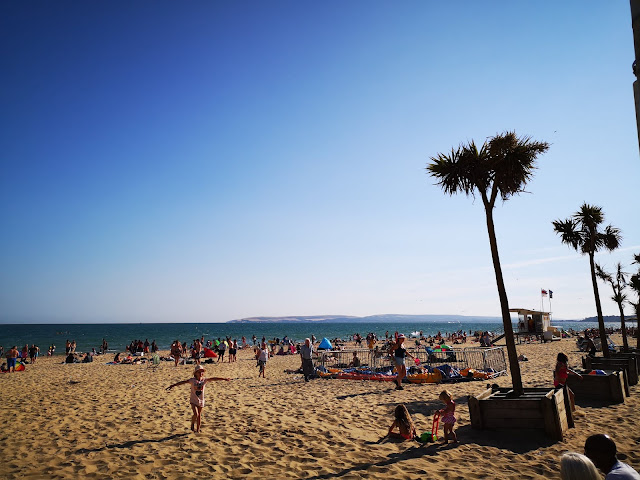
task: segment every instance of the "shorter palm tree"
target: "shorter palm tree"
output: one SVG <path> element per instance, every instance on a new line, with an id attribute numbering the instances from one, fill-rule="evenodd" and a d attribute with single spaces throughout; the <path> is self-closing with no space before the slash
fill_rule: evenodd
<path id="1" fill-rule="evenodd" d="M 596 277 L 594 256 L 596 252 L 604 248 L 611 251 L 619 247 L 621 240 L 620 230 L 609 225 L 602 232 L 598 228 L 604 221 L 604 215 L 601 207 L 589 205 L 585 202 L 577 212 L 567 219 L 553 221 L 554 230 L 561 236 L 561 241 L 578 251 L 589 256 L 592 282 L 596 306 L 603 355 L 608 358 L 609 352 L 605 327 L 603 318 Z"/>
<path id="2" fill-rule="evenodd" d="M 596 276 L 612 286 L 613 294 L 611 298 L 617 304 L 619 308 L 622 333 L 623 343 L 623 351 L 628 352 L 629 350 L 625 320 L 624 309 L 624 304 L 627 300 L 627 296 L 623 291 L 627 284 L 626 273 L 622 271 L 622 266 L 620 262 L 617 265 L 617 269 L 615 279 L 611 274 L 607 272 L 598 264 L 595 265 L 596 271 Z"/>

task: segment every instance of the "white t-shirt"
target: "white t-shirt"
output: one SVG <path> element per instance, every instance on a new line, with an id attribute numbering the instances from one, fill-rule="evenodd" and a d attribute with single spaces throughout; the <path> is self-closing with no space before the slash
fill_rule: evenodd
<path id="1" fill-rule="evenodd" d="M 259 361 L 264 361 L 265 363 L 268 359 L 269 355 L 269 353 L 267 349 L 262 350 L 261 348 L 259 356 Z"/>
<path id="2" fill-rule="evenodd" d="M 617 461 L 614 465 L 610 472 L 606 475 L 605 480 L 640 480 L 640 474 L 635 470 L 631 467 L 623 462 Z"/>

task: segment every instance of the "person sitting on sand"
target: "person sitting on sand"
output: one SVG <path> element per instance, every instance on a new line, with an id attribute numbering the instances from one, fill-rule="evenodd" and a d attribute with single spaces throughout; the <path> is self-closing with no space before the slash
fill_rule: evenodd
<path id="1" fill-rule="evenodd" d="M 568 357 L 564 353 L 560 352 L 557 356 L 556 366 L 554 370 L 554 386 L 556 390 L 562 389 L 565 387 L 569 374 L 574 375 L 582 380 L 582 376 L 568 367 Z M 569 395 L 572 411 L 575 410 L 575 397 L 573 391 L 567 387 L 566 389 Z"/>
<path id="2" fill-rule="evenodd" d="M 584 448 L 585 455 L 590 458 L 598 469 L 605 473 L 605 480 L 640 480 L 640 474 L 630 466 L 622 462 L 617 459 L 617 448 L 615 443 L 607 434 L 596 434 L 587 438 Z"/>
<path id="3" fill-rule="evenodd" d="M 592 461 L 584 455 L 573 452 L 567 452 L 561 457 L 560 468 L 561 480 L 601 480 L 601 477 Z"/>
<path id="4" fill-rule="evenodd" d="M 82 363 L 89 363 L 93 361 L 93 358 L 89 352 L 87 352 L 82 360 Z"/>
<path id="5" fill-rule="evenodd" d="M 114 356 L 113 363 L 120 363 L 121 361 L 120 354 L 119 352 Z"/>
<path id="6" fill-rule="evenodd" d="M 350 367 L 354 367 L 356 368 L 361 366 L 361 362 L 357 355 L 357 353 L 355 350 L 353 353 L 353 358 L 349 365 Z"/>
<path id="7" fill-rule="evenodd" d="M 204 392 L 206 384 L 211 381 L 230 381 L 230 378 L 213 377 L 207 378 L 204 377 L 205 370 L 202 365 L 196 365 L 194 372 L 194 377 L 171 385 L 166 389 L 170 391 L 173 387 L 189 383 L 191 387 L 190 402 L 193 413 L 191 421 L 191 430 L 199 434 L 201 425 L 202 409 L 205 404 Z"/>
<path id="8" fill-rule="evenodd" d="M 415 426 L 407 409 L 404 404 L 399 404 L 395 409 L 394 415 L 395 417 L 394 421 L 390 427 L 387 436 L 393 438 L 405 440 L 409 440 L 415 438 L 417 435 Z M 396 428 L 398 428 L 398 432 L 392 431 Z"/>

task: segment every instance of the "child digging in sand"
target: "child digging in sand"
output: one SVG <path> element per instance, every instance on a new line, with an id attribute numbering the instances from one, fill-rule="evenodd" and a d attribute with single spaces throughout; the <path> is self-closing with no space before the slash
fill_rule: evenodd
<path id="1" fill-rule="evenodd" d="M 447 390 L 440 392 L 439 399 L 447 406 L 439 411 L 442 416 L 442 420 L 444 427 L 444 439 L 443 443 L 447 443 L 450 438 L 454 443 L 458 442 L 456 433 L 452 431 L 456 421 L 455 412 L 455 403 L 450 392 Z"/>
<path id="2" fill-rule="evenodd" d="M 214 381 L 230 381 L 230 378 L 222 378 L 216 377 L 204 378 L 205 368 L 201 365 L 197 365 L 194 371 L 194 377 L 171 385 L 166 389 L 169 390 L 176 386 L 182 385 L 187 383 L 191 385 L 190 403 L 193 411 L 193 414 L 191 422 L 191 430 L 199 434 L 200 430 L 202 409 L 205 403 L 204 396 L 204 389 L 207 382 Z"/>
<path id="3" fill-rule="evenodd" d="M 388 437 L 409 440 L 414 438 L 417 436 L 415 427 L 408 411 L 404 404 L 398 404 L 395 410 L 395 419 L 388 432 Z M 393 432 L 393 431 L 397 427 L 400 433 Z"/>

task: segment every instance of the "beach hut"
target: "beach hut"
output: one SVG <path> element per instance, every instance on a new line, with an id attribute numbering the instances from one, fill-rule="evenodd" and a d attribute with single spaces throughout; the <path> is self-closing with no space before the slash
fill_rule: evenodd
<path id="1" fill-rule="evenodd" d="M 318 349 L 325 349 L 329 350 L 332 349 L 332 345 L 330 341 L 325 337 L 324 337 L 320 343 L 318 347 Z"/>
<path id="2" fill-rule="evenodd" d="M 525 336 L 538 335 L 545 340 L 559 339 L 560 331 L 551 325 L 551 312 L 546 312 L 520 308 L 511 308 L 509 312 L 518 314 L 518 323 L 516 331 L 514 332 L 516 336 Z"/>

